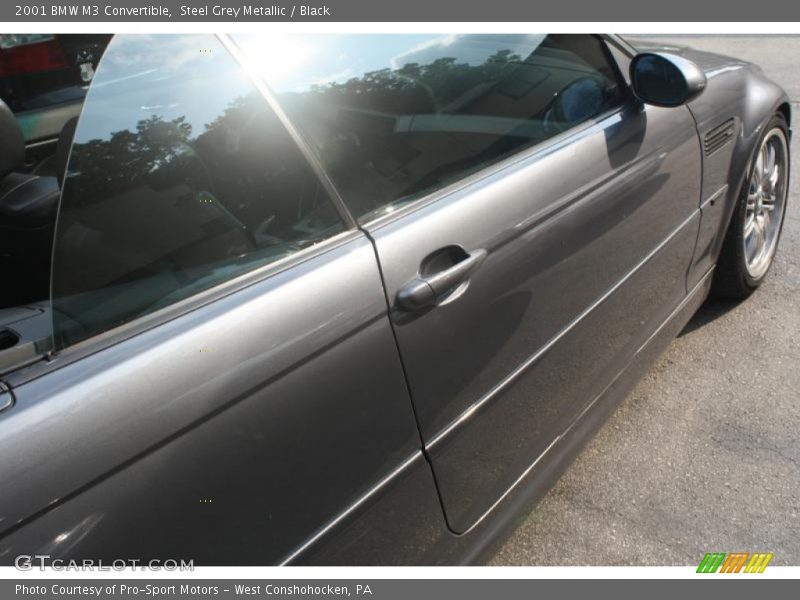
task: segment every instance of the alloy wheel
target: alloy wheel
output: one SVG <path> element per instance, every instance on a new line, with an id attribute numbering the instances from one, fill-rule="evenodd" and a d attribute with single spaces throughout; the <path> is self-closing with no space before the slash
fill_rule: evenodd
<path id="1" fill-rule="evenodd" d="M 785 132 L 777 126 L 765 136 L 759 149 L 749 183 L 743 234 L 745 264 L 748 274 L 754 279 L 758 279 L 766 273 L 774 256 L 783 218 L 788 185 L 788 146 Z"/>

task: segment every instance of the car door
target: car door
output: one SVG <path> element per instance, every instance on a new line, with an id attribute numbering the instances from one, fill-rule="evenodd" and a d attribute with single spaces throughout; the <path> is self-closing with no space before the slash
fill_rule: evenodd
<path id="1" fill-rule="evenodd" d="M 53 262 L 52 301 L 1 313 L 7 334 L 48 353 L 45 359 L 4 372 L 0 412 L 0 476 L 0 559 L 8 565 L 17 555 L 47 555 L 52 559 L 173 559 L 205 564 L 264 564 L 287 561 L 364 562 L 421 560 L 432 541 L 446 531 L 430 470 L 424 458 L 390 324 L 378 267 L 371 242 L 340 209 L 267 101 L 220 42 L 212 36 L 120 36 L 112 42 L 92 86 L 76 132 L 60 206 Z"/>
<path id="2" fill-rule="evenodd" d="M 351 67 L 366 55 L 370 63 L 328 83 L 305 86 L 296 78 L 287 86 L 272 77 L 279 99 L 315 149 L 348 206 L 375 244 L 398 344 L 424 444 L 436 478 L 450 529 L 458 533 L 468 531 L 526 474 L 613 379 L 686 294 L 685 278 L 697 233 L 701 156 L 695 125 L 687 108 L 645 107 L 633 99 L 603 39 L 588 35 L 456 35 L 444 36 L 396 36 L 389 42 L 361 35 L 324 41 L 317 66 L 329 55 L 349 58 Z"/>

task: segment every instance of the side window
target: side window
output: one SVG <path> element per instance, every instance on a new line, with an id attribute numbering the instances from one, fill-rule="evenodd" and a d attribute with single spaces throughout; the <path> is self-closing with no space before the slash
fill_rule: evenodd
<path id="1" fill-rule="evenodd" d="M 287 36 L 282 40 L 244 35 L 235 38 L 274 91 L 285 110 L 311 142 L 354 216 L 363 222 L 394 210 L 399 204 L 419 198 L 521 150 L 592 119 L 620 103 L 622 96 L 617 73 L 603 40 L 591 35 L 477 35 Z M 276 59 L 275 47 L 278 42 L 283 50 Z"/>
<path id="2" fill-rule="evenodd" d="M 63 347 L 173 303 L 243 273 L 299 251 L 344 230 L 338 213 L 286 130 L 247 76 L 215 37 L 194 35 L 145 36 L 120 36 L 111 43 L 89 91 L 72 146 L 56 229 L 53 258 L 52 297 L 55 348 Z"/>

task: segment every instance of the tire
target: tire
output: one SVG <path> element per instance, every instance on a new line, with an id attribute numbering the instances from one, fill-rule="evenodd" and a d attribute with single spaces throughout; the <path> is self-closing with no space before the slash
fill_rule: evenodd
<path id="1" fill-rule="evenodd" d="M 782 229 L 788 197 L 790 162 L 789 138 L 786 120 L 782 114 L 775 114 L 768 123 L 760 137 L 735 207 L 715 270 L 712 293 L 718 297 L 744 299 L 751 295 L 765 280 L 774 259 Z M 769 171 L 771 151 L 775 165 L 784 164 L 777 176 Z"/>

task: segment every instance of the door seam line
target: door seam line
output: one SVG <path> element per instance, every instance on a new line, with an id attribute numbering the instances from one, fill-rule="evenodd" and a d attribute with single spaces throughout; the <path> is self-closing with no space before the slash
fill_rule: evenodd
<path id="1" fill-rule="evenodd" d="M 440 486 L 433 463 L 423 436 L 420 420 L 414 401 L 407 370 L 402 354 L 394 323 L 391 318 L 391 304 L 389 300 L 387 287 L 383 270 L 377 248 L 377 243 L 368 230 L 360 226 L 359 227 L 371 244 L 374 253 L 386 305 L 386 316 L 389 322 L 389 328 L 391 332 L 404 382 L 419 440 L 421 453 L 428 466 L 432 476 L 445 525 L 452 534 L 458 535 L 449 522 Z"/>

